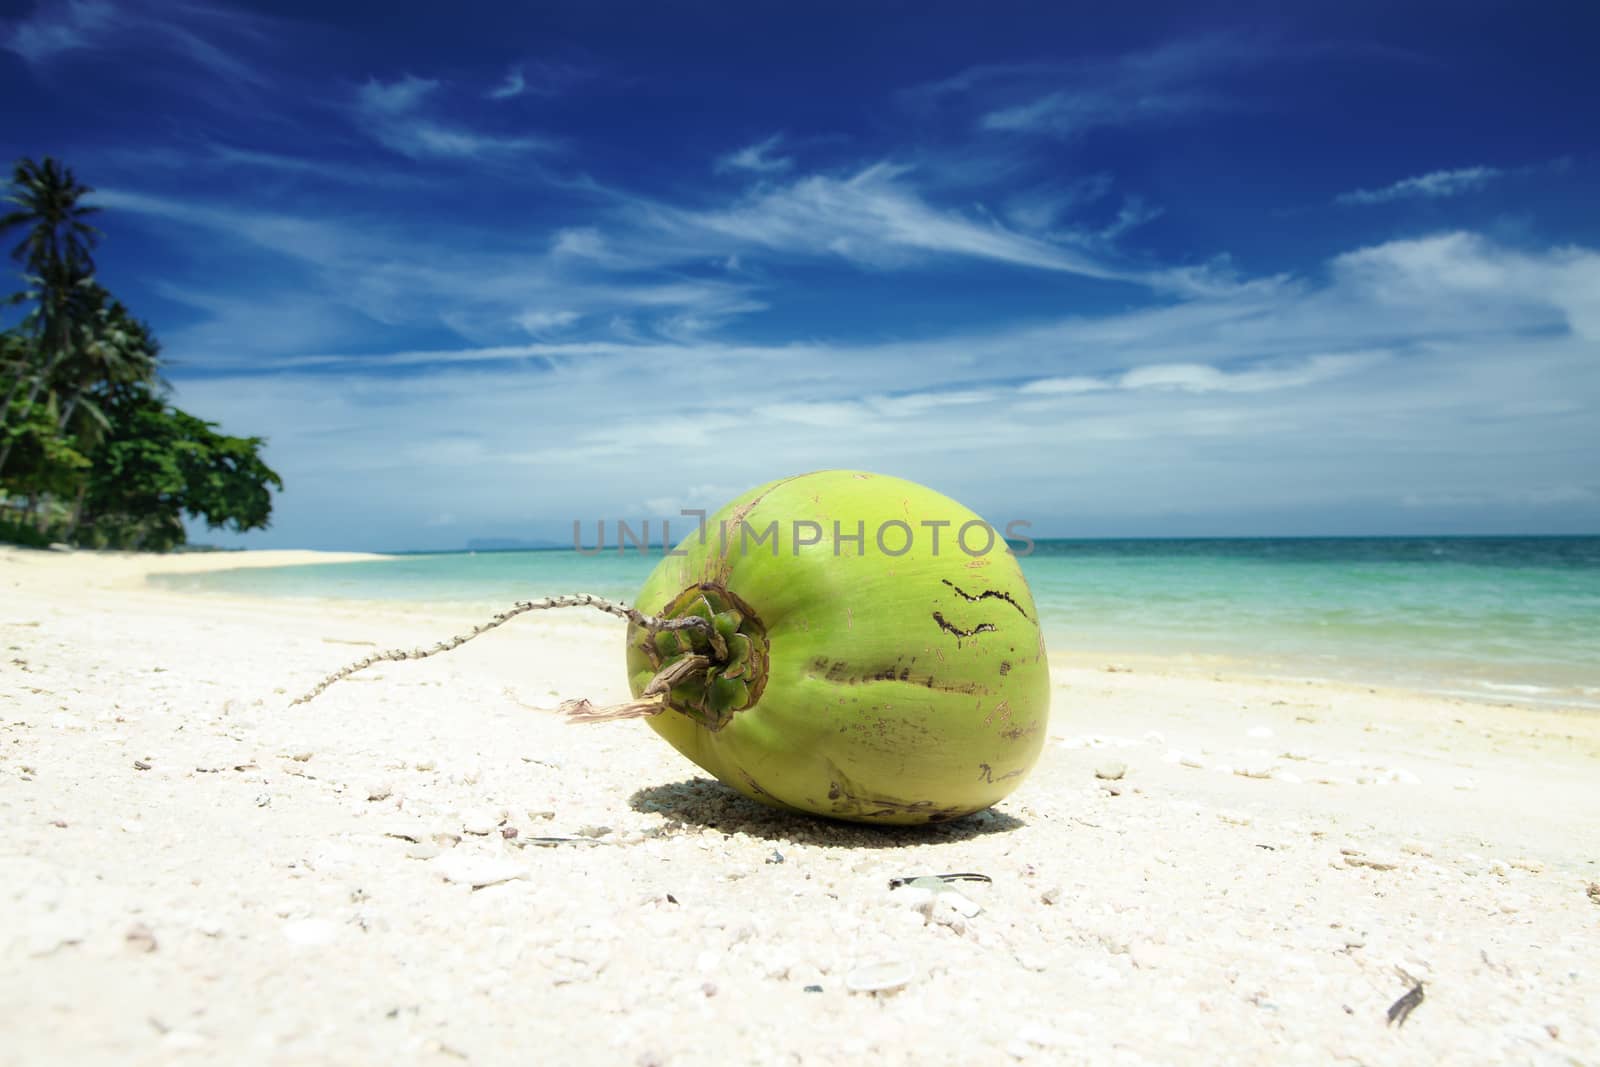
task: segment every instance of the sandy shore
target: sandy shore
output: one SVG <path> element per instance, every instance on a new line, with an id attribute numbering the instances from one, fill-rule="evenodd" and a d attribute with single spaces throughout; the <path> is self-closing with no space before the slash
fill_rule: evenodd
<path id="1" fill-rule="evenodd" d="M 522 619 L 443 658 L 374 669 L 299 707 L 287 699 L 372 646 L 429 644 L 473 620 L 421 607 L 292 604 L 173 594 L 144 587 L 148 572 L 347 558 L 283 552 L 146 558 L 0 550 L 0 998 L 6 1020 L 0 1063 L 216 1063 L 539 1062 L 666 1064 L 1305 1062 L 1600 1063 L 1600 721 L 1590 714 L 1479 704 L 1343 685 L 1252 680 L 1055 654 L 1052 740 L 1029 782 L 994 811 L 940 828 L 887 832 L 796 818 L 757 807 L 708 780 L 637 722 L 569 728 L 551 712 L 562 697 L 622 700 L 621 623 L 575 615 Z M 939 892 L 888 888 L 891 877 L 978 871 L 993 880 Z M 1425 998 L 1400 1027 L 1385 1012 L 1413 986 L 1400 972 L 1423 982 Z"/>

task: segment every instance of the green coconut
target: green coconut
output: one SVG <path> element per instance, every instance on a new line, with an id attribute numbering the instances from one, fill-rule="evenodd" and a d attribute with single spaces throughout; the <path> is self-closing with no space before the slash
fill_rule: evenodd
<path id="1" fill-rule="evenodd" d="M 426 649 L 377 652 L 329 676 L 296 703 L 311 699 L 334 682 L 379 661 L 416 659 L 448 651 L 526 611 L 573 606 L 594 607 L 628 619 L 626 664 L 633 702 L 601 709 L 581 700 L 562 705 L 573 722 L 641 718 L 680 752 L 730 787 L 763 804 L 840 819 L 889 824 L 941 822 L 988 808 L 1015 789 L 1036 763 L 1046 735 L 1050 688 L 1046 652 L 1035 606 L 1016 559 L 997 532 L 969 509 L 919 484 L 878 474 L 833 470 L 800 475 L 762 485 L 729 503 L 664 556 L 629 607 L 581 594 L 520 603 L 472 631 Z"/>
<path id="2" fill-rule="evenodd" d="M 677 750 L 729 786 L 762 803 L 836 818 L 883 823 L 919 823 L 952 819 L 991 806 L 1013 790 L 1036 764 L 1046 735 L 1050 688 L 1046 653 L 1036 609 L 1016 559 L 991 527 L 956 501 L 907 480 L 853 471 L 821 471 L 768 483 L 739 497 L 712 516 L 658 565 L 635 599 L 636 610 L 665 619 L 707 618 L 714 628 L 653 629 L 635 622 L 627 633 L 627 664 L 632 692 L 642 698 L 664 671 L 692 662 L 663 695 L 666 708 L 646 721 Z"/>

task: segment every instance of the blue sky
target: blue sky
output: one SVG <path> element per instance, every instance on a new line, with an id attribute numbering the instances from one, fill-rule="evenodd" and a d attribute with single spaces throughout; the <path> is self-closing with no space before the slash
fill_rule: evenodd
<path id="1" fill-rule="evenodd" d="M 1600 11 L 1591 4 L 1021 5 L 484 4 L 228 5 L 81 1 L 0 4 L 0 150 L 65 159 L 104 206 L 101 276 L 163 339 L 179 404 L 238 433 L 262 434 L 286 483 L 270 532 L 205 540 L 262 547 L 455 548 L 474 537 L 566 538 L 572 519 L 665 517 L 802 469 L 852 467 L 906 476 L 947 492 L 995 521 L 1030 520 L 1035 534 L 1132 536 L 1600 531 L 1600 158 L 1594 132 Z"/>

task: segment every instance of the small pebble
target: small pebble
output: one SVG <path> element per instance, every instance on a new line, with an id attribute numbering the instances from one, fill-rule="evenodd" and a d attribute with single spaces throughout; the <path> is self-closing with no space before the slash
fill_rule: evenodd
<path id="1" fill-rule="evenodd" d="M 383 831 L 384 836 L 416 843 L 422 842 L 427 836 L 427 830 L 425 826 L 419 823 L 399 823 L 385 827 Z"/>
<path id="2" fill-rule="evenodd" d="M 478 836 L 486 836 L 494 832 L 499 826 L 503 817 L 501 812 L 483 808 L 478 808 L 464 813 L 461 822 L 461 832 Z"/>
<path id="3" fill-rule="evenodd" d="M 1345 865 L 1351 867 L 1367 867 L 1375 870 L 1386 871 L 1395 869 L 1400 865 L 1401 861 L 1399 857 L 1385 854 L 1367 854 L 1359 850 L 1351 848 L 1343 848 L 1341 852 Z"/>
<path id="4" fill-rule="evenodd" d="M 913 980 L 914 973 L 910 965 L 904 961 L 892 960 L 865 965 L 857 968 L 846 974 L 845 984 L 848 991 L 860 993 L 877 993 L 894 991 L 903 988 Z"/>
<path id="5" fill-rule="evenodd" d="M 528 877 L 527 867 L 506 857 L 476 854 L 460 851 L 451 851 L 433 861 L 435 870 L 447 881 L 458 884 L 465 884 L 476 888 Z"/>
<path id="6" fill-rule="evenodd" d="M 1112 781 L 1122 779 L 1126 773 L 1127 767 L 1125 763 L 1120 761 L 1110 761 L 1095 768 L 1094 774 L 1097 779 Z"/>
<path id="7" fill-rule="evenodd" d="M 131 951 L 138 953 L 147 953 L 154 952 L 157 948 L 157 941 L 152 930 L 145 923 L 135 923 L 125 934 L 125 946 Z"/>
<path id="8" fill-rule="evenodd" d="M 387 784 L 381 784 L 370 787 L 367 791 L 367 801 L 382 801 L 388 799 L 392 794 L 392 787 Z"/>
<path id="9" fill-rule="evenodd" d="M 973 918 L 982 912 L 981 906 L 964 895 L 954 890 L 950 890 L 937 895 L 936 904 L 941 905 L 947 905 L 956 912 L 966 918 Z"/>

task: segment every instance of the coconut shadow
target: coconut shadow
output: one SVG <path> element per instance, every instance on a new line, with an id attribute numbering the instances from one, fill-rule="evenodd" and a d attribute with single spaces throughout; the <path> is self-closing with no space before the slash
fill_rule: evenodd
<path id="1" fill-rule="evenodd" d="M 728 834 L 740 832 L 769 841 L 830 847 L 889 848 L 963 841 L 1024 828 L 1026 822 L 1010 814 L 990 809 L 949 821 L 915 826 L 877 825 L 841 821 L 777 809 L 757 803 L 711 778 L 697 778 L 639 789 L 629 799 L 629 807 L 638 813 L 663 815 L 670 825 L 712 828 Z"/>

